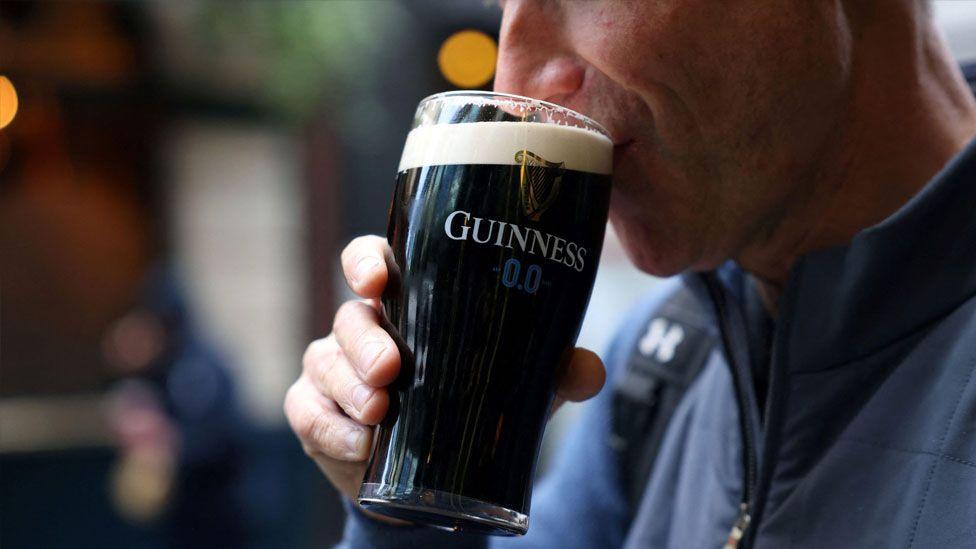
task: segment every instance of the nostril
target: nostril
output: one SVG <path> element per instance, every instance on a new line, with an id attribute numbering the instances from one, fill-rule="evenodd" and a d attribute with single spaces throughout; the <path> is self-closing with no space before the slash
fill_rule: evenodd
<path id="1" fill-rule="evenodd" d="M 568 58 L 557 58 L 546 62 L 537 73 L 535 86 L 537 90 L 536 97 L 548 100 L 556 100 L 570 96 L 582 87 L 586 71 L 575 60 Z"/>
<path id="2" fill-rule="evenodd" d="M 576 92 L 583 86 L 585 75 L 585 70 L 577 61 L 564 57 L 541 61 L 533 67 L 523 65 L 520 70 L 516 71 L 504 66 L 504 60 L 500 59 L 498 70 L 495 82 L 495 91 L 527 96 L 554 102 L 561 103 Z"/>

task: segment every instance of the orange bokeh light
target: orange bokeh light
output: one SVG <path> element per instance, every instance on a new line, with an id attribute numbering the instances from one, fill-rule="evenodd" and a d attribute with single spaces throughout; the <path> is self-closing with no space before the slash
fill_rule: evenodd
<path id="1" fill-rule="evenodd" d="M 10 80 L 5 76 L 0 76 L 0 129 L 4 128 L 12 122 L 18 110 L 18 99 L 15 88 Z"/>
<path id="2" fill-rule="evenodd" d="M 497 44 L 492 37 L 480 31 L 472 30 L 463 30 L 453 34 L 444 41 L 438 54 L 438 65 L 443 76 L 452 84 L 461 88 L 474 88 L 482 86 L 489 82 L 494 75 L 497 52 Z"/>

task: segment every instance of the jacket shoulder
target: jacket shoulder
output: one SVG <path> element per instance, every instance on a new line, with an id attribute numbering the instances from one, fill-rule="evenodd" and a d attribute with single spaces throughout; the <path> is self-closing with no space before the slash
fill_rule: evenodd
<path id="1" fill-rule="evenodd" d="M 668 278 L 663 280 L 643 296 L 632 306 L 623 315 L 615 330 L 614 335 L 606 349 L 601 354 L 608 371 L 608 376 L 613 376 L 620 370 L 625 368 L 629 354 L 643 334 L 647 323 L 662 307 L 668 299 L 685 288 L 678 278 Z"/>
<path id="2" fill-rule="evenodd" d="M 704 304 L 699 301 L 679 278 L 664 279 L 624 314 L 611 342 L 602 355 L 608 372 L 608 379 L 618 378 L 634 360 L 645 360 L 662 364 L 687 361 L 686 353 L 700 351 L 714 331 Z"/>

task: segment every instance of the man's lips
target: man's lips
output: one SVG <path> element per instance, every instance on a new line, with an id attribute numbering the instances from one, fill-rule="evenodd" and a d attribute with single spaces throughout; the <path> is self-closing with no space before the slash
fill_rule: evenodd
<path id="1" fill-rule="evenodd" d="M 625 147 L 630 144 L 633 140 L 630 132 L 620 128 L 608 130 L 614 149 L 619 149 Z"/>
<path id="2" fill-rule="evenodd" d="M 630 139 L 628 139 L 618 143 L 614 142 L 613 153 L 615 159 L 624 154 L 629 147 L 634 141 Z"/>

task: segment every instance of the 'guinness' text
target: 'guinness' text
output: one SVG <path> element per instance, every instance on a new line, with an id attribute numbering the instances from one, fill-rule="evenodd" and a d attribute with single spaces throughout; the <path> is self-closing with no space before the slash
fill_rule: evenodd
<path id="1" fill-rule="evenodd" d="M 448 237 L 454 240 L 472 240 L 477 243 L 518 249 L 531 254 L 540 255 L 550 260 L 581 272 L 584 268 L 584 259 L 588 250 L 577 243 L 534 229 L 492 219 L 474 217 L 468 212 L 457 210 L 447 216 L 444 225 L 444 230 Z"/>

